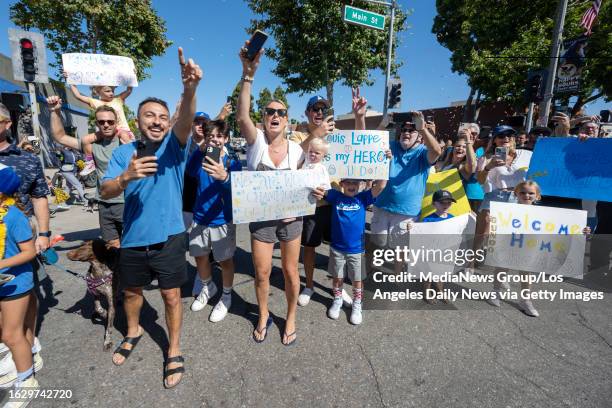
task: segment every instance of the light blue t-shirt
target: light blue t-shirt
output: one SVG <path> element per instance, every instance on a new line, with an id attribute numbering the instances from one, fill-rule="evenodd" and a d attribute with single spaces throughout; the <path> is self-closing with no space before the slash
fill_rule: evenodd
<path id="1" fill-rule="evenodd" d="M 125 202 L 123 217 L 123 234 L 120 245 L 125 248 L 151 245 L 167 241 L 169 236 L 184 232 L 184 223 L 182 217 L 182 193 L 187 151 L 187 146 L 181 146 L 172 130 L 164 139 L 156 152 L 158 168 L 156 175 L 137 180 L 131 181 L 124 192 Z M 105 175 L 103 181 L 114 179 L 126 170 L 136 150 L 137 141 L 120 146 L 114 150 Z"/>
<path id="2" fill-rule="evenodd" d="M 12 257 L 20 253 L 18 244 L 33 239 L 32 230 L 26 217 L 19 209 L 14 206 L 9 206 L 8 211 L 2 220 L 6 226 L 6 235 L 4 259 Z M 0 273 L 15 275 L 14 279 L 0 286 L 0 297 L 13 296 L 27 292 L 33 288 L 33 271 L 31 261 L 11 268 L 1 268 Z"/>
<path id="3" fill-rule="evenodd" d="M 426 183 L 431 165 L 428 160 L 426 147 L 422 144 L 409 150 L 404 150 L 399 142 L 395 141 L 390 141 L 390 149 L 394 155 L 390 162 L 389 179 L 385 188 L 381 194 L 377 197 L 375 206 L 390 212 L 402 214 L 408 216 L 416 216 L 420 213 L 422 201 L 426 188 Z"/>

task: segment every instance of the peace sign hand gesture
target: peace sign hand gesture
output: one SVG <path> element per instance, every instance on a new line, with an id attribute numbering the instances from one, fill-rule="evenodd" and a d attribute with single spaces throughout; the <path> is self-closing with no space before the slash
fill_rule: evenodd
<path id="1" fill-rule="evenodd" d="M 360 89 L 360 87 L 352 88 L 352 107 L 353 111 L 356 116 L 363 116 L 366 114 L 366 110 L 367 102 L 366 98 L 360 95 Z"/>

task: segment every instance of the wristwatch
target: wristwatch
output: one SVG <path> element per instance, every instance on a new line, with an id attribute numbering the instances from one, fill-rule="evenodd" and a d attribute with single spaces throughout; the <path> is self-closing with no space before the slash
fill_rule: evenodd
<path id="1" fill-rule="evenodd" d="M 38 235 L 40 237 L 45 237 L 50 238 L 51 236 L 51 231 L 46 231 L 48 232 L 39 232 Z"/>

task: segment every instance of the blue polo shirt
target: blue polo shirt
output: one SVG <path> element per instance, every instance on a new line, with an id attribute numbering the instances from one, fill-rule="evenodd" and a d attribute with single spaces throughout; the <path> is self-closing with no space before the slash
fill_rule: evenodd
<path id="1" fill-rule="evenodd" d="M 332 207 L 331 242 L 331 247 L 344 253 L 352 254 L 364 252 L 364 237 L 366 218 L 366 208 L 375 201 L 370 190 L 363 191 L 352 198 L 340 192 L 332 189 L 326 193 L 325 199 Z"/>
<path id="2" fill-rule="evenodd" d="M 426 183 L 431 165 L 428 160 L 426 147 L 422 144 L 408 150 L 404 150 L 398 141 L 390 141 L 390 149 L 394 155 L 390 162 L 389 179 L 385 188 L 381 194 L 376 198 L 376 207 L 383 209 L 390 212 L 411 216 L 416 216 L 420 213 L 422 201 L 426 188 Z"/>
<path id="3" fill-rule="evenodd" d="M 231 186 L 230 178 L 225 182 L 214 179 L 202 169 L 202 164 L 204 157 L 204 153 L 198 148 L 191 155 L 187 164 L 187 174 L 195 179 L 197 183 L 195 205 L 193 205 L 193 219 L 197 224 L 207 226 L 217 226 L 224 225 L 232 222 L 232 209 Z M 241 171 L 242 167 L 240 162 L 225 154 L 223 157 L 223 162 L 231 177 L 231 172 L 236 171 Z"/>
<path id="4" fill-rule="evenodd" d="M 33 237 L 31 228 L 26 217 L 19 209 L 14 206 L 10 206 L 7 213 L 3 218 L 3 222 L 6 226 L 7 234 L 5 244 L 6 244 L 4 258 L 5 259 L 15 256 L 21 252 L 18 245 L 20 243 L 31 240 Z M 0 273 L 15 275 L 14 279 L 0 286 L 0 297 L 13 296 L 27 292 L 33 288 L 33 270 L 31 261 L 24 264 L 9 268 L 0 268 Z"/>
<path id="5" fill-rule="evenodd" d="M 130 181 L 124 193 L 125 201 L 123 216 L 123 234 L 120 245 L 125 248 L 151 245 L 167 241 L 169 236 L 184 232 L 184 225 L 182 217 L 182 201 L 183 179 L 185 169 L 187 146 L 181 146 L 172 130 L 163 140 L 156 153 L 158 169 L 156 174 L 139 180 Z M 114 150 L 106 172 L 102 181 L 113 180 L 127 169 L 130 161 L 136 151 L 137 141 L 120 146 Z"/>

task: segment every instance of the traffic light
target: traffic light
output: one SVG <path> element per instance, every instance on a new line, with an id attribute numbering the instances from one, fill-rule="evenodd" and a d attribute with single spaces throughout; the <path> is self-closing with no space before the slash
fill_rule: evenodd
<path id="1" fill-rule="evenodd" d="M 541 70 L 542 71 L 529 71 L 528 76 L 527 83 L 525 91 L 525 98 L 527 102 L 539 103 L 543 101 L 544 97 L 544 90 L 546 79 L 546 72 Z"/>
<path id="2" fill-rule="evenodd" d="M 36 74 L 36 69 L 34 51 L 34 47 L 33 43 L 30 39 L 26 38 L 21 38 L 19 42 L 20 46 L 24 78 L 26 82 L 33 82 L 35 78 Z"/>
<path id="3" fill-rule="evenodd" d="M 401 91 L 402 85 L 401 80 L 397 79 L 389 80 L 389 88 L 388 103 L 387 105 L 388 109 L 400 108 L 401 95 Z"/>

